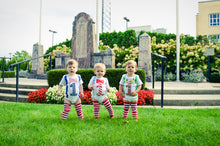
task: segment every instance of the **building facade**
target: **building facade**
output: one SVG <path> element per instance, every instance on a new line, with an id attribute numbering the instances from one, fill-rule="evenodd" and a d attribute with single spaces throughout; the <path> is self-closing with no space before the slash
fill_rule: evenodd
<path id="1" fill-rule="evenodd" d="M 220 42 L 220 21 L 219 23 L 220 17 L 220 0 L 210 0 L 212 1 L 207 1 L 199 2 L 199 12 L 196 17 L 196 35 L 205 35 L 209 36 L 210 41 L 212 37 L 216 42 Z"/>
<path id="2" fill-rule="evenodd" d="M 111 32 L 111 0 L 102 0 L 102 32 Z"/>
<path id="3" fill-rule="evenodd" d="M 143 26 L 140 26 L 128 27 L 128 30 L 135 30 L 136 35 L 137 37 L 142 30 L 147 32 L 151 32 L 162 33 L 166 34 L 166 30 L 167 29 L 163 28 L 152 29 L 151 25 L 147 25 Z"/>

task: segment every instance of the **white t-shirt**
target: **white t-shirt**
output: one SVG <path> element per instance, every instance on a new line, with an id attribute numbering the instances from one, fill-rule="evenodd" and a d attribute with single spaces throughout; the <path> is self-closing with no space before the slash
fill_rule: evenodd
<path id="1" fill-rule="evenodd" d="M 71 102 L 76 100 L 73 100 L 73 98 L 77 97 L 78 100 L 79 96 L 80 90 L 80 85 L 84 84 L 83 83 L 83 82 L 80 75 L 76 74 L 75 75 L 74 77 L 70 77 L 69 75 L 64 75 L 62 79 L 59 84 L 63 86 L 66 86 L 66 98 L 70 100 Z"/>
<path id="2" fill-rule="evenodd" d="M 101 101 L 102 103 L 107 94 L 107 88 L 109 87 L 109 83 L 107 78 L 103 77 L 102 78 L 98 78 L 95 76 L 93 76 L 90 80 L 89 84 L 87 85 L 93 85 L 94 87 L 93 93 L 93 97 L 91 98 L 93 98 L 101 103 Z"/>
<path id="3" fill-rule="evenodd" d="M 140 79 L 139 75 L 135 74 L 134 75 L 133 77 L 128 77 L 127 74 L 123 74 L 125 75 L 122 75 L 122 77 L 119 83 L 119 84 L 123 85 L 123 91 L 125 95 L 125 100 L 130 101 L 134 101 L 138 99 L 138 96 L 137 95 L 133 96 L 129 95 L 136 90 L 138 86 L 142 85 L 143 83 Z"/>

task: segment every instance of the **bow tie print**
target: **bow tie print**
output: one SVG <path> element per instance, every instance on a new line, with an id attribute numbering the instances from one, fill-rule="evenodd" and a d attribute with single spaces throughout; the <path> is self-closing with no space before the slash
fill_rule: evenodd
<path id="1" fill-rule="evenodd" d="M 104 84 L 104 80 L 97 79 L 96 82 L 96 83 L 100 83 Z"/>

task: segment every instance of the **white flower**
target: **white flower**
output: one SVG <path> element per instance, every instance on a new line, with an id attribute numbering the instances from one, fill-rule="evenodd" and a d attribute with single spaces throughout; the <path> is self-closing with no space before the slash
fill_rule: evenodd
<path id="1" fill-rule="evenodd" d="M 67 87 L 63 86 L 61 89 L 61 96 L 59 96 L 61 97 L 57 96 L 58 86 L 57 84 L 56 86 L 50 87 L 46 93 L 46 101 L 49 103 L 63 103 L 65 95 L 65 88 Z"/>
<path id="2" fill-rule="evenodd" d="M 107 96 L 109 100 L 112 105 L 116 105 L 117 103 L 117 98 L 116 94 L 117 90 L 115 87 L 110 87 L 110 90 L 107 94 Z"/>

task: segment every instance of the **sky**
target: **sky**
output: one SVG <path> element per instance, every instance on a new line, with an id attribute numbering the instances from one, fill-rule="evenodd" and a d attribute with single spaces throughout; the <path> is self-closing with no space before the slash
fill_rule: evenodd
<path id="1" fill-rule="evenodd" d="M 40 14 L 40 0 L 0 0 L 0 57 L 9 57 L 17 51 L 25 50 L 32 55 L 33 45 L 39 42 Z M 151 25 L 152 29 L 161 28 L 165 28 L 168 33 L 176 33 L 176 0 L 111 0 L 111 31 L 122 32 L 126 30 L 126 21 L 122 18 L 126 17 L 129 18 L 128 27 L 138 26 Z M 54 36 L 54 45 L 67 40 L 72 38 L 72 24 L 75 18 L 79 13 L 84 12 L 90 15 L 94 22 L 96 21 L 96 0 L 42 0 L 41 35 L 41 42 L 45 53 L 48 48 L 52 46 L 52 33 L 48 30 L 53 30 L 57 32 Z M 198 12 L 198 2 L 203 0 L 179 0 L 179 33 L 188 34 L 195 37 L 196 35 L 196 16 Z M 101 4 L 102 0 L 99 0 L 99 20 L 101 21 Z M 101 23 L 99 24 L 99 32 L 101 32 Z"/>

